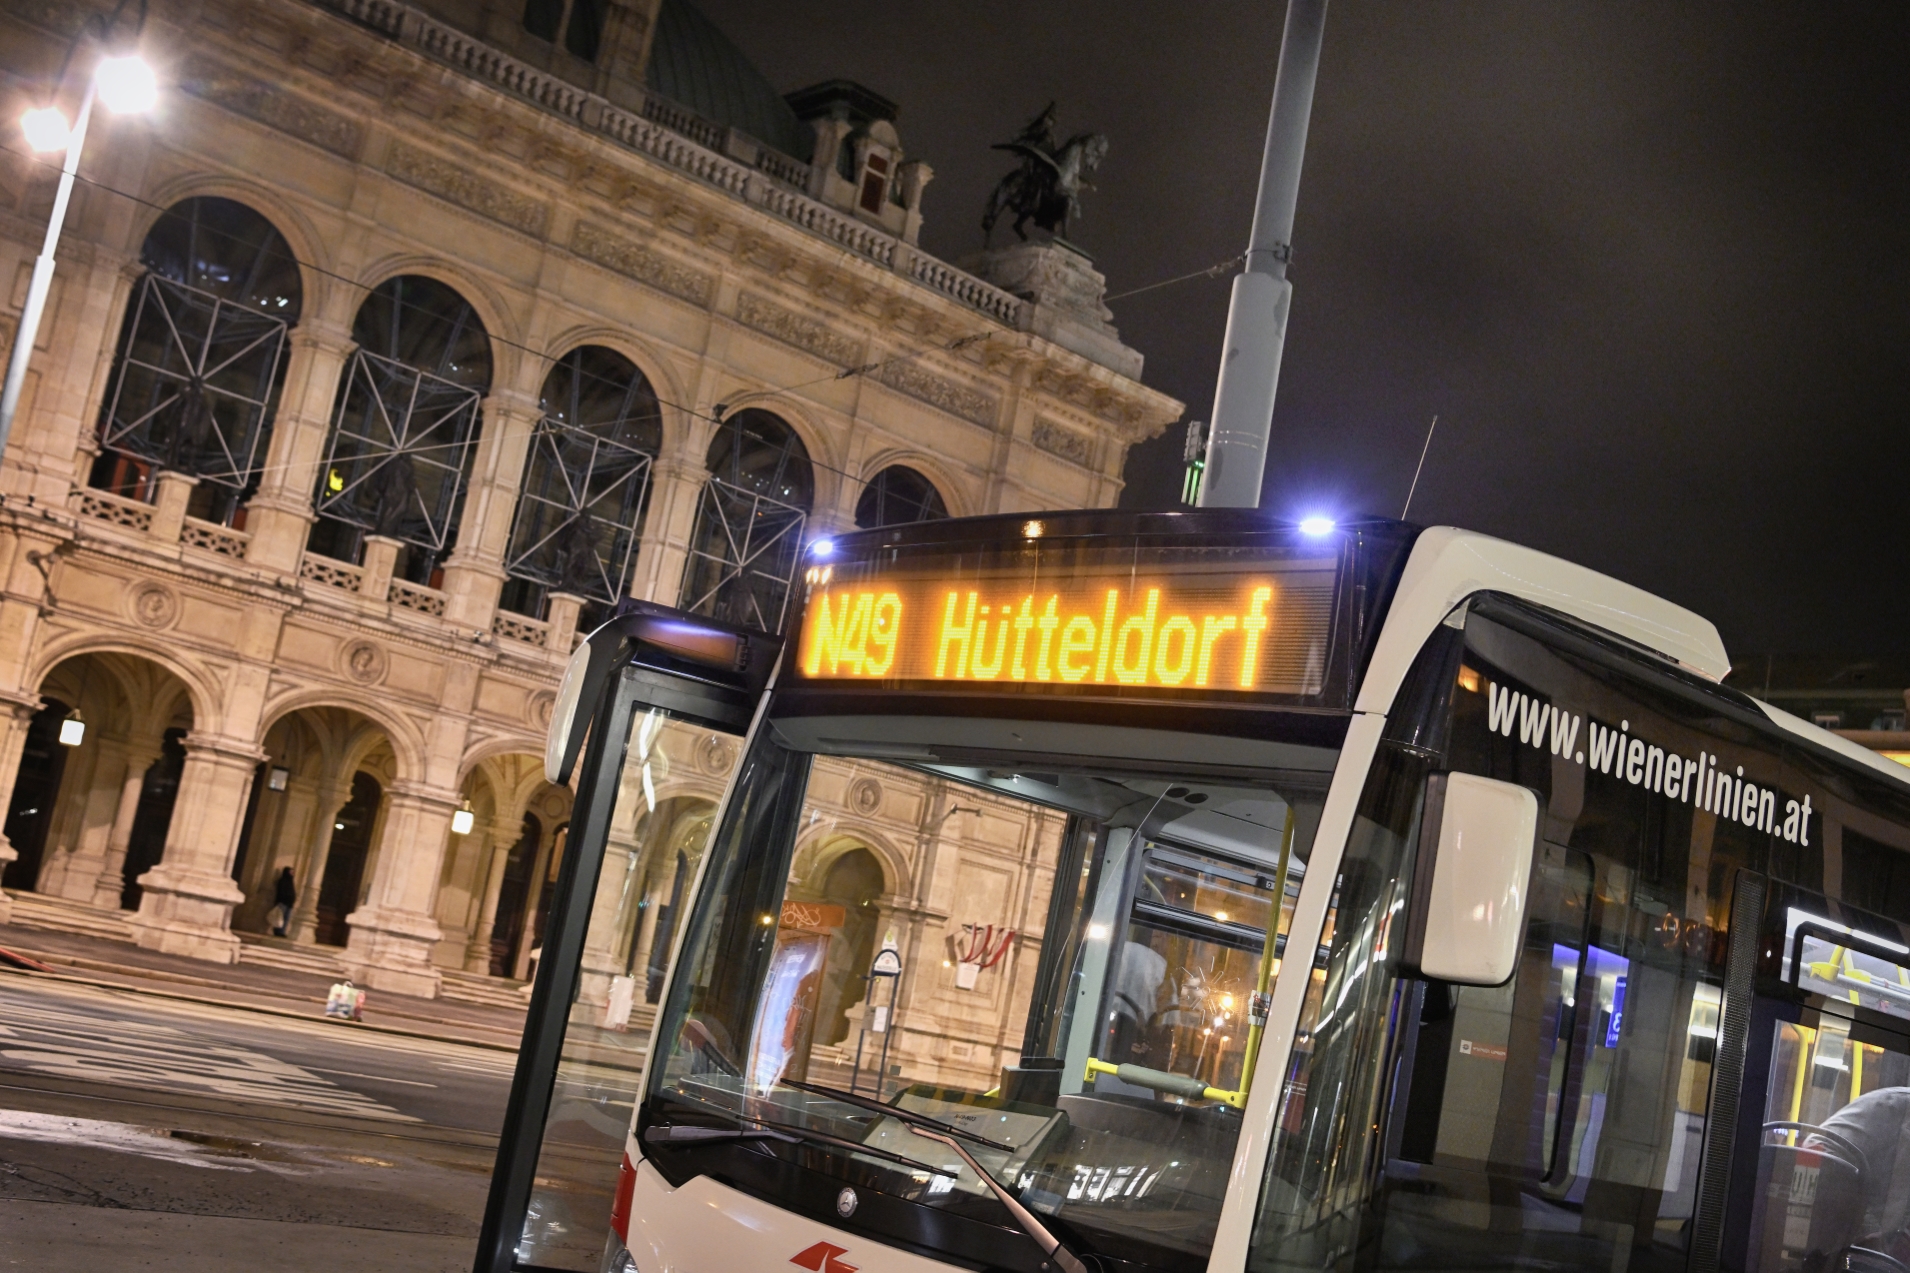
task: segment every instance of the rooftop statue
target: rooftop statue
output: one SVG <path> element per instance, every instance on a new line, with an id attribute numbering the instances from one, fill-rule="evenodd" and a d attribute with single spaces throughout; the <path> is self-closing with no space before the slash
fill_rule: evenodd
<path id="1" fill-rule="evenodd" d="M 1103 134 L 1080 133 L 1057 145 L 1054 130 L 1056 107 L 1052 101 L 1043 113 L 1025 125 L 1013 140 L 991 147 L 1021 156 L 1021 165 L 1003 177 L 993 191 L 982 220 L 985 247 L 990 241 L 994 226 L 1004 212 L 1015 213 L 1014 229 L 1019 238 L 1027 240 L 1027 221 L 1058 237 L 1064 237 L 1070 221 L 1079 215 L 1079 197 L 1082 191 L 1095 188 L 1086 178 L 1104 159 L 1109 141 Z"/>

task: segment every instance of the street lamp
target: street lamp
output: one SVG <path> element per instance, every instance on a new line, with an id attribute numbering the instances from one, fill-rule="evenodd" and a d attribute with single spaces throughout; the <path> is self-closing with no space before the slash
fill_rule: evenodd
<path id="1" fill-rule="evenodd" d="M 76 118 L 70 125 L 60 108 L 51 104 L 27 111 L 20 122 L 27 141 L 36 152 L 65 151 L 64 161 L 41 253 L 36 260 L 0 392 L 0 458 L 4 455 L 55 267 L 56 251 L 95 99 L 103 102 L 110 111 L 123 114 L 149 112 L 157 103 L 157 79 L 151 67 L 134 53 L 102 56 L 89 77 Z M 103 43 L 109 37 L 128 1 L 123 0 L 110 17 L 91 20 L 75 39 L 52 89 L 56 94 L 79 43 L 90 35 Z M 141 0 L 138 27 L 143 28 L 146 7 Z"/>

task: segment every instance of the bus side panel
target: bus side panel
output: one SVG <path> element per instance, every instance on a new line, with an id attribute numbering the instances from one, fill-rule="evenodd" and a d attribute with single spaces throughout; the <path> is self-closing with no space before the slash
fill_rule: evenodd
<path id="1" fill-rule="evenodd" d="M 1740 872 L 1767 869 L 1773 830 L 1764 805 L 1782 808 L 1783 747 L 1742 699 L 1648 663 L 1510 603 L 1474 604 L 1452 699 L 1450 736 L 1436 755 L 1402 747 L 1376 764 L 1344 861 L 1328 956 L 1302 1028 L 1249 1268 L 1327 1268 L 1508 1267 L 1534 1261 L 1604 1269 L 1685 1267 L 1696 1210 L 1722 1001 L 1732 885 Z M 1385 975 L 1392 913 L 1417 849 L 1409 783 L 1435 767 L 1516 782 L 1538 793 L 1543 814 L 1523 951 L 1513 981 L 1490 989 L 1408 981 Z"/>

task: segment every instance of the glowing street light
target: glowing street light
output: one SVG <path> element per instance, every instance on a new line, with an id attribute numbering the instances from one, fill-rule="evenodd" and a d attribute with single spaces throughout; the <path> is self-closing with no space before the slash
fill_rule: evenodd
<path id="1" fill-rule="evenodd" d="M 1300 521 L 1299 528 L 1303 534 L 1315 537 L 1323 536 L 1331 533 L 1335 527 L 1333 520 L 1323 516 L 1308 516 Z"/>
<path id="2" fill-rule="evenodd" d="M 29 110 L 22 116 L 21 125 L 29 146 L 35 151 L 43 153 L 68 149 L 72 136 L 72 127 L 64 113 L 56 107 L 48 106 Z"/>
<path id="3" fill-rule="evenodd" d="M 148 112 L 156 107 L 158 99 L 157 77 L 151 67 L 136 54 L 103 58 L 96 69 L 94 80 L 100 100 L 112 111 L 119 114 L 139 114 Z"/>
<path id="4" fill-rule="evenodd" d="M 76 119 L 69 127 L 64 114 L 51 104 L 27 112 L 20 121 L 29 145 L 37 151 L 66 151 L 41 253 L 36 259 L 0 393 L 0 456 L 4 456 L 54 272 L 57 247 L 95 99 L 101 100 L 114 113 L 141 113 L 153 109 L 158 98 L 157 78 L 149 65 L 136 55 L 103 56 L 89 78 Z M 74 44 L 90 35 L 103 42 L 111 33 L 125 0 L 110 18 L 96 18 L 82 29 Z M 142 3 L 139 23 L 143 27 L 144 7 Z"/>

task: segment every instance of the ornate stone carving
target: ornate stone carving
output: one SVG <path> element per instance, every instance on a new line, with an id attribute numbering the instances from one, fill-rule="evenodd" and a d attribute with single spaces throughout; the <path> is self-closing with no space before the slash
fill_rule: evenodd
<path id="1" fill-rule="evenodd" d="M 1075 464 L 1087 467 L 1092 465 L 1093 443 L 1090 437 L 1045 418 L 1037 418 L 1032 429 L 1032 441 L 1037 448 Z"/>
<path id="2" fill-rule="evenodd" d="M 701 306 L 708 306 L 714 293 L 714 281 L 711 276 L 681 265 L 586 221 L 579 221 L 573 231 L 571 249 L 578 255 L 594 263 Z"/>
<path id="3" fill-rule="evenodd" d="M 860 342 L 833 330 L 823 323 L 800 315 L 745 291 L 738 297 L 736 317 L 740 323 L 840 366 L 849 366 L 859 362 Z"/>
<path id="4" fill-rule="evenodd" d="M 347 643 L 341 647 L 338 662 L 338 669 L 341 674 L 360 685 L 375 685 L 383 680 L 388 666 L 386 654 L 380 646 L 370 640 L 358 639 Z"/>
<path id="5" fill-rule="evenodd" d="M 884 793 L 879 781 L 871 777 L 864 776 L 853 781 L 849 786 L 847 794 L 847 802 L 850 808 L 859 815 L 867 817 L 875 815 L 880 809 L 884 798 Z"/>
<path id="6" fill-rule="evenodd" d="M 539 690 L 530 695 L 528 702 L 528 716 L 531 723 L 540 730 L 548 731 L 554 711 L 555 694 L 548 690 Z"/>
<path id="7" fill-rule="evenodd" d="M 894 362 L 883 365 L 871 374 L 872 378 L 896 390 L 958 417 L 986 427 L 994 426 L 998 405 L 994 397 L 952 379 L 935 374 L 914 363 Z"/>
<path id="8" fill-rule="evenodd" d="M 728 772 L 734 762 L 734 752 L 729 740 L 717 734 L 707 734 L 697 744 L 695 754 L 698 767 L 711 776 L 720 776 Z"/>
<path id="9" fill-rule="evenodd" d="M 394 143 L 386 161 L 386 172 L 394 178 L 484 216 L 535 237 L 541 236 L 547 223 L 550 208 L 544 202 L 517 194 L 480 179 L 460 167 L 433 154 L 402 143 Z"/>
<path id="10" fill-rule="evenodd" d="M 177 595 L 163 583 L 148 580 L 130 590 L 128 601 L 129 612 L 134 621 L 147 628 L 158 630 L 170 627 L 178 618 L 180 605 Z"/>
<path id="11" fill-rule="evenodd" d="M 232 72 L 206 57 L 196 56 L 189 59 L 180 82 L 186 90 L 196 96 L 346 158 L 355 158 L 363 141 L 363 130 L 352 120 L 259 81 Z"/>

